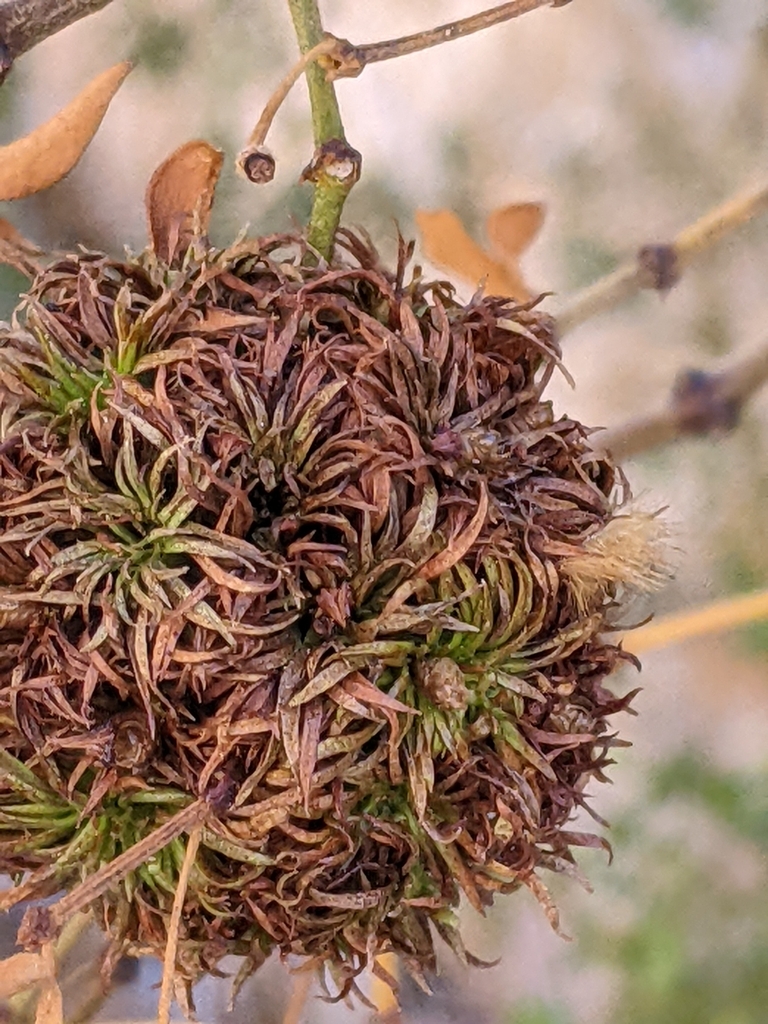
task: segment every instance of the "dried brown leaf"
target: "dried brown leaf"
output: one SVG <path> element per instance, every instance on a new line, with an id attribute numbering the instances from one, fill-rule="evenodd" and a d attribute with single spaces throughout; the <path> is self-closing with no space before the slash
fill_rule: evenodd
<path id="1" fill-rule="evenodd" d="M 557 935 L 567 941 L 572 939 L 560 928 L 560 914 L 547 887 L 536 874 L 532 872 L 521 879 L 526 887 L 531 891 L 544 911 L 550 925 Z"/>
<path id="2" fill-rule="evenodd" d="M 298 763 L 298 778 L 305 810 L 309 815 L 310 805 L 310 797 L 312 777 L 317 761 L 323 714 L 322 705 L 318 702 L 312 702 L 305 706 L 300 735 L 300 745 Z"/>
<path id="3" fill-rule="evenodd" d="M 463 558 L 468 552 L 479 536 L 485 522 L 489 505 L 489 497 L 486 483 L 482 482 L 477 511 L 464 533 L 457 537 L 451 538 L 443 551 L 431 559 L 419 569 L 418 575 L 423 578 L 428 579 L 434 578 L 449 569 Z"/>
<path id="4" fill-rule="evenodd" d="M 368 704 L 392 711 L 406 714 L 415 715 L 420 714 L 417 710 L 399 701 L 385 693 L 377 687 L 370 683 L 359 673 L 355 673 L 342 684 L 345 691 L 355 698 Z"/>
<path id="5" fill-rule="evenodd" d="M 169 263 L 182 254 L 193 240 L 206 235 L 215 188 L 223 161 L 223 153 L 203 140 L 193 140 L 181 146 L 158 167 L 150 180 L 145 199 L 152 247 L 159 257 Z"/>
<path id="6" fill-rule="evenodd" d="M 11 266 L 32 279 L 42 270 L 42 264 L 37 260 L 43 252 L 21 235 L 14 226 L 4 219 L 0 218 L 0 262 Z"/>
<path id="7" fill-rule="evenodd" d="M 206 312 L 204 317 L 190 325 L 195 332 L 215 332 L 226 331 L 243 327 L 247 327 L 259 323 L 259 318 L 249 314 L 242 314 L 234 313 L 226 309 L 211 307 Z"/>
<path id="8" fill-rule="evenodd" d="M 326 667 L 309 680 L 306 686 L 289 701 L 291 707 L 299 706 L 329 690 L 354 671 L 354 667 L 344 658 Z"/>
<path id="9" fill-rule="evenodd" d="M 467 897 L 470 904 L 480 915 L 485 916 L 485 909 L 470 869 L 467 865 L 461 852 L 455 844 L 446 843 L 439 846 L 438 851 L 445 861 L 456 880 Z"/>
<path id="10" fill-rule="evenodd" d="M 250 594 L 261 594 L 268 593 L 276 588 L 277 583 L 273 581 L 265 582 L 244 580 L 223 569 L 212 559 L 204 555 L 193 554 L 193 557 L 200 567 L 213 582 L 223 587 L 236 592 Z"/>
<path id="11" fill-rule="evenodd" d="M 490 215 L 487 226 L 493 252 L 488 252 L 470 237 L 457 215 L 450 210 L 416 211 L 416 222 L 423 239 L 423 248 L 428 258 L 440 268 L 457 274 L 474 285 L 483 284 L 486 293 L 513 298 L 521 302 L 529 301 L 534 295 L 524 282 L 519 266 L 520 257 L 538 230 L 543 219 L 543 208 L 540 204 L 526 203 L 504 207 Z"/>
<path id="12" fill-rule="evenodd" d="M 0 199 L 8 200 L 26 197 L 49 187 L 66 175 L 76 164 L 99 126 L 114 95 L 133 66 L 128 62 L 122 62 L 96 76 L 78 96 L 52 118 L 26 136 L 0 149 Z"/>
<path id="13" fill-rule="evenodd" d="M 544 204 L 531 202 L 508 205 L 491 212 L 486 221 L 486 232 L 492 252 L 502 262 L 509 266 L 516 267 L 521 256 L 531 244 L 543 225 L 545 213 Z"/>

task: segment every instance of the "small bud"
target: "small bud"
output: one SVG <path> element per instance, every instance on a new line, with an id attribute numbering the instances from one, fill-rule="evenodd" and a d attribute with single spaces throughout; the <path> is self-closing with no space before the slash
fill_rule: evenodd
<path id="1" fill-rule="evenodd" d="M 678 283 L 680 276 L 680 270 L 678 256 L 674 246 L 667 244 L 660 245 L 646 245 L 640 249 L 637 256 L 641 287 L 646 289 L 667 292 Z"/>
<path id="2" fill-rule="evenodd" d="M 113 733 L 110 762 L 121 768 L 138 770 L 144 766 L 154 753 L 154 744 L 150 736 L 147 726 L 146 716 L 134 711 L 118 713 L 110 722 Z"/>
<path id="3" fill-rule="evenodd" d="M 255 184 L 266 184 L 273 180 L 276 167 L 275 158 L 268 151 L 258 148 L 247 148 L 241 152 L 237 160 L 237 168 L 249 181 Z"/>
<path id="4" fill-rule="evenodd" d="M 327 80 L 332 81 L 339 78 L 359 76 L 363 70 L 366 63 L 363 51 L 348 40 L 336 38 L 334 49 L 328 54 L 318 58 L 318 62 L 325 71 Z"/>
<path id="5" fill-rule="evenodd" d="M 437 707 L 454 710 L 466 710 L 469 700 L 470 692 L 466 685 L 464 674 L 459 666 L 451 658 L 443 657 L 434 659 L 428 659 L 424 662 L 420 676 L 421 687 L 428 697 Z"/>
<path id="6" fill-rule="evenodd" d="M 361 154 L 351 147 L 345 140 L 337 139 L 332 139 L 317 149 L 310 163 L 302 173 L 300 181 L 316 182 L 322 177 L 336 179 L 339 183 L 351 188 L 359 179 L 361 171 L 362 159 Z"/>
<path id="7" fill-rule="evenodd" d="M 684 433 L 704 434 L 717 430 L 729 430 L 737 425 L 740 411 L 740 402 L 724 393 L 721 375 L 698 370 L 688 370 L 679 375 L 674 385 L 672 396 L 672 405 L 680 428 Z"/>

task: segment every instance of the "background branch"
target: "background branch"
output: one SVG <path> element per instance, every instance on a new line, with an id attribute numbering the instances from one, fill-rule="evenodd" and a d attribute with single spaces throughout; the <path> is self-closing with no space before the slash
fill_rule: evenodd
<path id="1" fill-rule="evenodd" d="M 331 56 L 324 62 L 330 79 L 358 76 L 368 64 L 391 59 L 419 51 L 475 33 L 522 15 L 546 5 L 563 6 L 571 0 L 512 0 L 506 3 L 471 16 L 445 24 L 432 29 L 391 40 L 356 46 L 340 39 L 340 52 Z"/>
<path id="2" fill-rule="evenodd" d="M 763 182 L 759 187 L 747 190 L 721 204 L 681 231 L 669 245 L 642 247 L 635 259 L 628 261 L 612 272 L 575 295 L 557 317 L 561 337 L 591 318 L 610 309 L 643 289 L 666 291 L 677 283 L 683 270 L 699 255 L 734 230 L 768 209 L 768 182 Z"/>
<path id="3" fill-rule="evenodd" d="M 636 419 L 606 432 L 599 437 L 599 446 L 610 451 L 620 460 L 675 440 L 681 436 L 702 435 L 731 429 L 736 425 L 744 405 L 768 380 L 768 341 L 762 348 L 722 371 L 715 373 L 693 370 L 684 371 L 675 382 L 668 408 L 656 414 Z"/>
<path id="4" fill-rule="evenodd" d="M 764 590 L 749 594 L 743 594 L 725 598 L 704 605 L 665 616 L 626 634 L 622 641 L 624 649 L 633 654 L 641 654 L 694 638 L 722 632 L 768 618 L 768 591 Z"/>
<path id="5" fill-rule="evenodd" d="M 0 3 L 0 45 L 3 49 L 0 55 L 0 82 L 5 77 L 15 59 L 45 39 L 84 17 L 106 7 L 112 0 L 6 0 Z"/>

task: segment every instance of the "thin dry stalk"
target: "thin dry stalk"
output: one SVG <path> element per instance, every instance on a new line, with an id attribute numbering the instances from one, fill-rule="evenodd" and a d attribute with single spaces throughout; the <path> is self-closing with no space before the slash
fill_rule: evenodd
<path id="1" fill-rule="evenodd" d="M 659 649 L 694 638 L 730 630 L 768 617 L 768 589 L 756 593 L 726 598 L 686 611 L 665 616 L 627 635 L 623 645 L 631 654 L 640 654 Z"/>
<path id="2" fill-rule="evenodd" d="M 283 78 L 268 100 L 251 135 L 248 140 L 246 146 L 238 159 L 238 163 L 241 167 L 246 155 L 256 149 L 260 149 L 265 143 L 267 135 L 278 110 L 285 100 L 293 86 L 311 63 L 317 60 L 320 56 L 332 53 L 338 49 L 338 41 L 333 36 L 329 36 L 301 56 L 299 60 Z"/>
<path id="3" fill-rule="evenodd" d="M 471 16 L 441 25 L 435 28 L 400 38 L 356 46 L 344 41 L 344 50 L 327 59 L 328 76 L 331 80 L 343 77 L 356 77 L 369 64 L 407 55 L 470 35 L 515 18 L 547 5 L 556 7 L 564 6 L 569 0 L 512 0 L 506 3 Z"/>
<path id="4" fill-rule="evenodd" d="M 168 928 L 168 936 L 164 960 L 162 982 L 158 1008 L 158 1024 L 169 1024 L 171 1006 L 176 968 L 176 960 L 181 919 L 192 869 L 196 859 L 202 834 L 202 826 L 198 825 L 190 831 L 184 858 L 180 872 Z"/>

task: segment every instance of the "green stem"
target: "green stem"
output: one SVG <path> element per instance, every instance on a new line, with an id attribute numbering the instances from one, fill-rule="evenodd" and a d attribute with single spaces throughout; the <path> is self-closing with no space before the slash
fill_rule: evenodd
<path id="1" fill-rule="evenodd" d="M 315 61 L 307 68 L 306 73 L 311 105 L 316 146 L 335 138 L 344 140 L 344 131 L 333 85 L 326 81 L 326 73 Z M 287 0 L 293 21 L 299 45 L 302 55 L 323 41 L 324 35 L 317 0 Z"/>
<path id="2" fill-rule="evenodd" d="M 334 87 L 327 79 L 325 70 L 316 62 L 312 62 L 305 71 L 309 91 L 315 143 L 315 155 L 312 163 L 305 173 L 305 177 L 314 182 L 315 188 L 308 232 L 308 241 L 324 258 L 330 259 L 345 200 L 359 173 L 359 155 L 347 145 Z M 287 0 L 301 52 L 305 53 L 320 43 L 324 36 L 317 0 Z"/>

